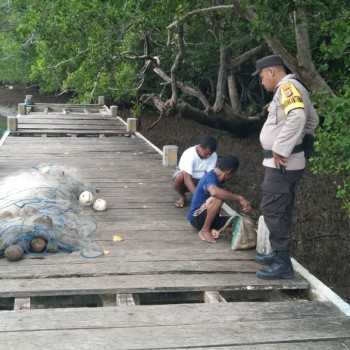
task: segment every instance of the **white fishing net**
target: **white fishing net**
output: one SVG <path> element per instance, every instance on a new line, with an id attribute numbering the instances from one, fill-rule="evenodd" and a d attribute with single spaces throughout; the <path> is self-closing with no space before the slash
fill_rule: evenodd
<path id="1" fill-rule="evenodd" d="M 44 254 L 48 252 L 65 252 L 80 251 L 83 256 L 88 257 L 100 256 L 103 251 L 94 240 L 93 236 L 97 231 L 97 223 L 93 220 L 81 214 L 84 208 L 79 205 L 79 195 L 84 191 L 89 191 L 95 196 L 97 192 L 92 185 L 84 181 L 81 176 L 79 170 L 52 164 L 41 164 L 27 171 L 13 174 L 0 180 L 0 257 L 4 256 L 5 249 L 11 245 L 20 245 L 24 251 L 30 254 Z M 31 243 L 34 238 L 41 238 L 47 242 L 43 251 L 34 253 L 31 248 Z"/>

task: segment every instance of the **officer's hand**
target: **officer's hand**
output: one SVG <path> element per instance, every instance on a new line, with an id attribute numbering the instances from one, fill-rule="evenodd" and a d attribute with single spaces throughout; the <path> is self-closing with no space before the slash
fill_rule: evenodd
<path id="1" fill-rule="evenodd" d="M 276 168 L 279 169 L 281 166 L 286 167 L 287 165 L 286 157 L 283 156 L 277 153 L 273 152 L 274 163 Z"/>

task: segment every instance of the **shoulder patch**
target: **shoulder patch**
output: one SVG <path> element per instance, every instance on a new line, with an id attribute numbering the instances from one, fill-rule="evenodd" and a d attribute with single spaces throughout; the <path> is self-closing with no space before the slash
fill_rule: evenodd
<path id="1" fill-rule="evenodd" d="M 304 108 L 304 104 L 301 98 L 301 96 L 299 92 L 296 88 L 294 84 L 290 82 L 287 82 L 281 85 L 281 102 L 284 109 L 285 114 L 288 115 L 289 112 L 294 109 L 299 108 Z"/>

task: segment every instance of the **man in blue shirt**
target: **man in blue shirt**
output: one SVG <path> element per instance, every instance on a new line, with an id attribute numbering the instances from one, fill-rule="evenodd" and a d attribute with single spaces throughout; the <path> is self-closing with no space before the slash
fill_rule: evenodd
<path id="1" fill-rule="evenodd" d="M 224 226 L 228 218 L 219 215 L 220 210 L 224 202 L 228 200 L 240 202 L 244 212 L 249 212 L 251 208 L 250 204 L 243 196 L 235 194 L 229 191 L 222 189 L 222 184 L 232 178 L 239 165 L 238 157 L 228 155 L 221 158 L 214 169 L 203 176 L 199 182 L 196 188 L 192 198 L 190 210 L 188 215 L 188 219 L 193 227 L 199 231 L 199 237 L 204 241 L 211 243 L 215 243 L 218 236 L 218 230 Z"/>

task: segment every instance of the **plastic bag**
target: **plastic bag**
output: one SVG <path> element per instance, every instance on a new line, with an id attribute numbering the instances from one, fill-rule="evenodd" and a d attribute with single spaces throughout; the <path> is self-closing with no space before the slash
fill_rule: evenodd
<path id="1" fill-rule="evenodd" d="M 219 234 L 223 233 L 225 229 L 231 225 L 233 230 L 232 235 L 231 250 L 242 250 L 251 249 L 256 247 L 257 239 L 257 232 L 251 219 L 245 216 L 242 216 L 236 213 L 236 214 L 230 217 L 226 223 L 223 228 L 220 229 Z"/>

